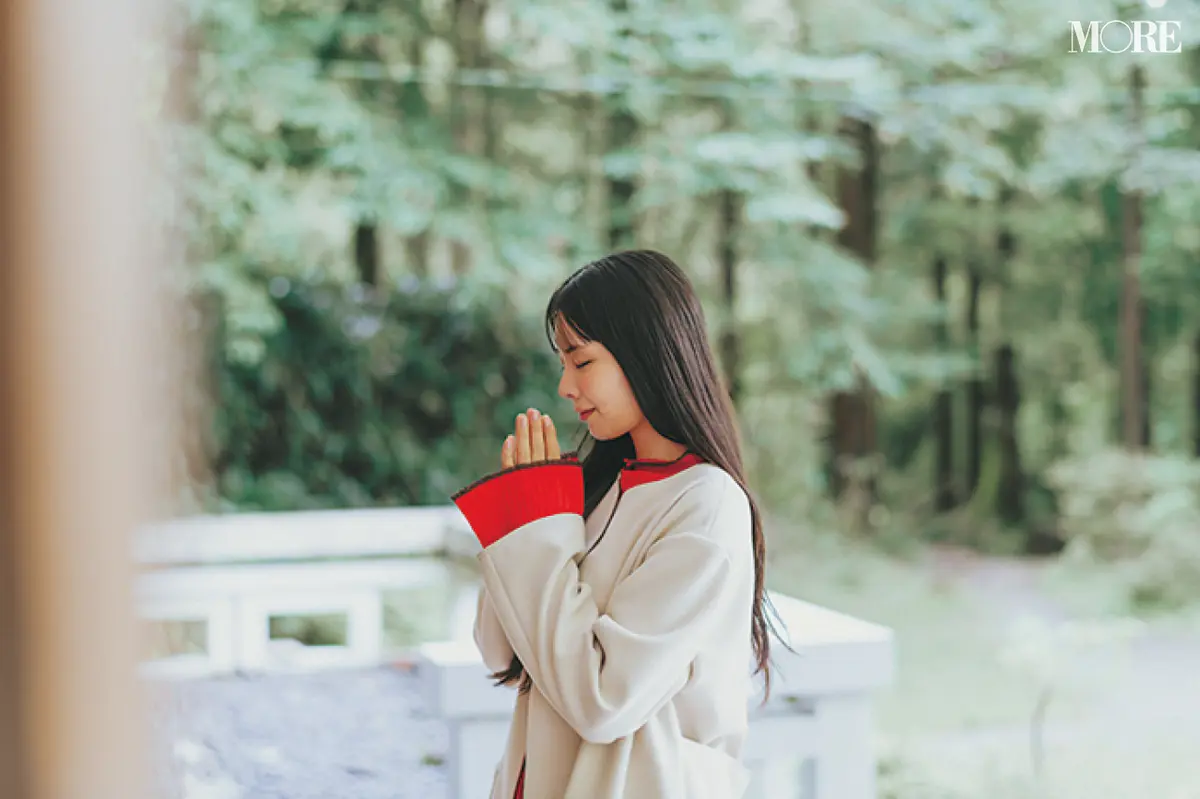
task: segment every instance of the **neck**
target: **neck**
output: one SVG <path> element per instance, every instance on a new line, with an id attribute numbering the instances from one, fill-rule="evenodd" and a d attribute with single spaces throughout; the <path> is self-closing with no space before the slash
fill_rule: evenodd
<path id="1" fill-rule="evenodd" d="M 629 433 L 635 448 L 636 458 L 644 460 L 654 460 L 673 461 L 682 456 L 687 450 L 686 446 L 672 441 L 662 436 L 650 426 L 649 422 L 645 420 Z"/>

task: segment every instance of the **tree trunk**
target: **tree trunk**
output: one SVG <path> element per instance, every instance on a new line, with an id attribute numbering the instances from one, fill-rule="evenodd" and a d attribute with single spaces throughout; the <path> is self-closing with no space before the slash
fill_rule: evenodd
<path id="1" fill-rule="evenodd" d="M 574 124 L 579 132 L 581 157 L 577 161 L 572 172 L 572 180 L 579 192 L 581 199 L 581 211 L 584 219 L 592 219 L 597 206 L 596 195 L 598 189 L 607 191 L 607 186 L 595 180 L 597 163 L 602 162 L 608 126 L 607 112 L 602 104 L 603 100 L 590 92 L 582 92 L 574 97 Z M 562 254 L 568 265 L 579 264 L 587 258 L 579 236 L 570 235 L 565 237 L 561 247 Z M 575 67 L 581 75 L 592 71 L 592 60 L 586 51 L 576 55 Z"/>
<path id="2" fill-rule="evenodd" d="M 957 504 L 956 487 L 954 482 L 953 461 L 953 392 L 947 387 L 942 387 L 936 394 L 933 413 L 933 424 L 936 450 L 935 459 L 935 506 L 937 511 L 943 512 L 953 509 Z M 933 276 L 936 298 L 944 309 L 946 301 L 947 263 L 945 257 L 940 254 L 935 257 L 933 265 Z M 949 333 L 947 321 L 943 317 L 937 324 L 936 333 L 939 350 L 944 353 L 949 345 Z"/>
<path id="3" fill-rule="evenodd" d="M 429 274 L 429 234 L 427 230 L 405 238 L 405 248 L 406 260 L 413 273 L 419 278 L 425 279 Z"/>
<path id="4" fill-rule="evenodd" d="M 813 81 L 799 81 L 796 90 L 799 107 L 799 127 L 807 136 L 816 137 L 822 129 L 817 103 L 812 99 L 815 95 Z M 811 12 L 804 1 L 797 3 L 797 16 L 799 23 L 797 38 L 799 52 L 813 56 L 817 55 L 812 44 L 813 37 L 810 22 Z M 806 163 L 805 172 L 808 179 L 817 191 L 822 191 L 822 159 L 812 158 Z M 823 235 L 828 236 L 827 232 L 818 225 L 808 225 L 807 234 L 814 239 L 820 239 Z"/>
<path id="5" fill-rule="evenodd" d="M 355 234 L 355 262 L 359 281 L 374 288 L 379 287 L 379 249 L 376 225 L 361 221 L 356 227 Z"/>
<path id="6" fill-rule="evenodd" d="M 1141 410 L 1140 419 L 1140 443 L 1142 448 L 1148 451 L 1153 447 L 1152 424 L 1152 377 L 1151 372 L 1152 364 L 1148 358 L 1144 358 L 1140 366 L 1140 392 L 1141 401 L 1140 406 Z"/>
<path id="7" fill-rule="evenodd" d="M 859 514 L 858 519 L 865 527 L 866 514 L 876 497 L 876 483 L 871 462 L 877 453 L 876 420 L 872 388 L 860 373 L 854 390 L 837 392 L 831 399 L 832 442 L 831 487 L 835 497 L 844 497 L 848 489 L 854 489 L 852 499 Z M 842 167 L 837 175 L 839 202 L 848 219 L 837 235 L 837 244 L 853 253 L 865 264 L 873 265 L 876 259 L 879 156 L 873 123 L 865 119 L 846 116 L 840 124 L 840 134 L 853 143 L 861 158 L 859 168 Z"/>
<path id="8" fill-rule="evenodd" d="M 982 429 L 986 398 L 983 379 L 981 371 L 984 367 L 979 327 L 979 314 L 982 285 L 982 275 L 978 264 L 968 265 L 968 289 L 967 322 L 968 339 L 977 362 L 977 370 L 967 382 L 967 406 L 965 490 L 967 496 L 973 495 L 979 484 L 982 460 Z"/>
<path id="9" fill-rule="evenodd" d="M 401 116 L 405 123 L 413 126 L 426 124 L 430 118 L 430 106 L 424 95 L 423 84 L 419 81 L 408 81 L 400 85 L 400 102 Z M 421 279 L 427 278 L 429 274 L 429 233 L 427 229 L 406 237 L 404 244 L 406 263 L 411 272 Z M 418 74 L 422 74 L 424 63 L 424 40 L 418 35 L 411 43 L 409 61 Z"/>
<path id="10" fill-rule="evenodd" d="M 481 156 L 483 147 L 482 120 L 480 92 L 465 85 L 459 79 L 451 89 L 451 129 L 452 137 L 460 153 L 470 156 Z M 454 0 L 454 40 L 456 44 L 456 65 L 459 71 L 479 69 L 483 60 L 484 37 L 483 22 L 486 10 L 486 0 Z M 460 278 L 470 270 L 472 243 L 460 236 L 451 241 L 451 266 L 454 274 Z M 455 210 L 466 215 L 473 206 L 472 193 L 468 188 L 459 186 L 455 192 Z"/>
<path id="11" fill-rule="evenodd" d="M 1142 199 L 1139 191 L 1122 186 L 1122 229 L 1123 275 L 1120 303 L 1120 382 L 1122 389 L 1122 435 L 1124 446 L 1131 451 L 1141 450 L 1143 438 L 1141 323 L 1141 304 L 1139 280 L 1142 220 Z M 1141 65 L 1133 65 L 1130 72 L 1130 124 L 1136 137 L 1140 139 L 1142 127 L 1142 104 L 1145 79 Z"/>
<path id="12" fill-rule="evenodd" d="M 1193 452 L 1196 457 L 1200 459 L 1200 331 L 1198 331 L 1193 340 L 1193 360 L 1192 364 L 1193 372 L 1192 401 L 1193 409 Z"/>
<path id="13" fill-rule="evenodd" d="M 736 300 L 737 254 L 737 243 L 741 221 L 742 199 L 738 192 L 725 190 L 720 193 L 720 224 L 719 237 L 720 263 L 722 282 L 722 301 L 724 308 L 723 328 L 720 341 L 721 356 L 725 371 L 729 394 L 735 407 L 739 405 L 742 393 L 741 370 L 741 344 L 737 326 Z"/>
<path id="14" fill-rule="evenodd" d="M 1014 525 L 1024 520 L 1024 506 L 1023 497 L 1024 481 L 1022 472 L 1017 431 L 1017 421 L 1020 397 L 1015 365 L 1015 353 L 1013 347 L 1006 343 L 997 348 L 995 359 L 995 375 L 997 418 L 997 434 L 1000 464 L 996 511 L 1000 519 L 1007 524 Z"/>
<path id="15" fill-rule="evenodd" d="M 1193 350 L 1192 364 L 1193 374 L 1192 396 L 1193 452 L 1195 457 L 1200 458 L 1200 328 L 1194 335 L 1192 346 Z M 1189 108 L 1191 137 L 1192 148 L 1200 149 L 1200 104 L 1192 103 Z M 1192 47 L 1188 54 L 1187 69 L 1193 85 L 1200 85 L 1200 47 Z"/>
<path id="16" fill-rule="evenodd" d="M 609 226 L 608 237 L 609 247 L 614 250 L 632 247 L 635 239 L 632 208 L 632 202 L 636 189 L 635 181 L 630 177 L 613 177 L 608 180 L 609 210 Z M 632 147 L 636 140 L 638 129 L 637 120 L 626 106 L 626 97 L 622 94 L 612 95 L 608 129 L 607 152 L 621 151 Z M 611 0 L 611 10 L 620 17 L 628 12 L 628 0 Z M 633 36 L 633 31 L 623 24 L 618 34 L 620 38 L 627 39 Z"/>
<path id="17" fill-rule="evenodd" d="M 636 189 L 634 178 L 614 177 L 608 180 L 609 200 L 609 223 L 608 240 L 610 249 L 615 250 L 634 247 L 635 237 L 632 202 Z M 625 109 L 615 109 L 610 117 L 609 138 L 609 152 L 631 147 L 637 135 L 637 120 Z"/>
<path id="18" fill-rule="evenodd" d="M 608 241 L 610 249 L 617 250 L 634 246 L 635 237 L 632 208 L 632 200 L 636 190 L 635 182 L 632 178 L 622 177 L 611 177 L 608 182 L 609 206 L 609 222 Z M 636 119 L 625 109 L 615 109 L 610 117 L 608 148 L 610 152 L 624 149 L 631 146 L 636 136 L 637 128 Z"/>
<path id="19" fill-rule="evenodd" d="M 367 211 L 356 223 L 353 237 L 354 259 L 358 281 L 375 288 L 380 285 L 380 265 L 378 255 L 378 227 Z M 358 61 L 380 64 L 384 62 L 379 35 L 374 35 L 350 45 L 340 36 L 324 54 L 328 58 L 348 58 Z M 355 89 L 364 103 L 373 108 L 376 104 L 390 102 L 390 96 L 381 83 L 371 81 L 357 83 Z M 347 0 L 341 12 L 345 17 L 352 18 L 377 12 L 372 4 L 363 0 Z"/>
<path id="20" fill-rule="evenodd" d="M 739 192 L 728 188 L 719 192 L 718 199 L 719 211 L 718 246 L 721 277 L 723 314 L 720 342 L 721 360 L 724 367 L 728 392 L 735 407 L 739 406 L 742 395 L 741 368 L 741 343 L 737 323 L 737 286 L 738 242 L 742 219 L 743 198 Z M 722 111 L 724 130 L 734 130 L 736 119 L 732 101 L 727 101 Z"/>

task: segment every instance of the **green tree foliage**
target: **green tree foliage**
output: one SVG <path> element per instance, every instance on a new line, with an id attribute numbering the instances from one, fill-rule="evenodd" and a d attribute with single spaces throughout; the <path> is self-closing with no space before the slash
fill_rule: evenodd
<path id="1" fill-rule="evenodd" d="M 245 509 L 262 509 L 439 504 L 484 462 L 499 464 L 499 431 L 527 407 L 549 407 L 558 366 L 547 350 L 542 329 L 496 306 L 457 303 L 453 284 L 431 285 L 411 278 L 384 299 L 358 284 L 310 283 L 276 276 L 269 281 L 271 308 L 283 320 L 277 332 L 264 338 L 264 356 L 249 365 L 226 354 L 218 363 L 217 406 L 212 444 L 218 495 L 206 499 Z"/>
<path id="2" fill-rule="evenodd" d="M 874 481 L 868 524 L 913 519 L 924 532 L 938 510 L 975 544 L 988 525 L 1058 534 L 1057 506 L 1068 489 L 1047 476 L 1062 458 L 1084 458 L 1121 439 L 1122 295 L 1141 303 L 1137 344 L 1147 442 L 1165 455 L 1190 458 L 1200 451 L 1200 270 L 1200 180 L 1199 11 L 1177 0 L 1158 10 L 1118 3 L 853 0 L 847 7 L 812 2 L 684 3 L 325 0 L 188 0 L 184 53 L 190 98 L 181 137 L 193 290 L 220 297 L 217 490 L 227 503 L 260 507 L 444 501 L 446 492 L 488 468 L 513 411 L 537 402 L 553 409 L 553 364 L 510 371 L 547 356 L 535 324 L 548 292 L 571 268 L 604 252 L 615 229 L 676 256 L 695 275 L 737 395 L 757 486 L 776 509 L 811 518 L 825 505 L 828 449 L 854 439 Z M 1069 19 L 1182 19 L 1185 54 L 1070 54 Z M 860 398 L 869 411 L 840 416 L 831 393 Z M 865 124 L 876 158 L 846 133 Z M 505 374 L 499 394 L 479 375 Z M 1136 66 L 1146 87 L 1130 88 Z"/>

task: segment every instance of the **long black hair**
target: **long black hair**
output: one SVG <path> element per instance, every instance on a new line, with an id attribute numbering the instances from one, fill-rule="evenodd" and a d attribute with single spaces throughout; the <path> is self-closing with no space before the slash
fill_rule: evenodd
<path id="1" fill-rule="evenodd" d="M 702 306 L 685 272 L 668 257 L 658 252 L 643 250 L 618 252 L 583 266 L 564 281 L 552 295 L 545 311 L 545 329 L 552 348 L 556 348 L 558 326 L 564 325 L 586 342 L 595 341 L 605 345 L 619 364 L 645 417 L 656 432 L 727 472 L 744 490 L 751 503 L 755 583 L 751 635 L 757 673 L 764 673 L 767 697 L 770 691 L 770 637 L 775 631 L 765 612 L 771 606 L 765 591 L 766 552 L 761 513 L 747 486 L 735 413 L 727 388 L 722 385 L 708 338 Z M 584 481 L 584 517 L 588 517 L 611 488 L 628 458 L 635 457 L 635 447 L 629 434 L 610 440 L 600 441 L 586 434 L 579 449 Z M 516 655 L 509 668 L 491 675 L 500 685 L 520 681 L 521 692 L 528 691 L 532 683 Z"/>

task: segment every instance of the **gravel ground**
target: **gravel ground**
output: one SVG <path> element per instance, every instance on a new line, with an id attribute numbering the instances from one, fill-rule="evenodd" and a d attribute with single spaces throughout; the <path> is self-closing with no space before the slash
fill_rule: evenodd
<path id="1" fill-rule="evenodd" d="M 152 688 L 155 732 L 153 743 L 167 796 L 186 799 L 438 799 L 446 795 L 442 762 L 448 741 L 445 726 L 425 714 L 415 674 L 398 668 L 250 678 L 210 679 L 158 685 Z"/>

